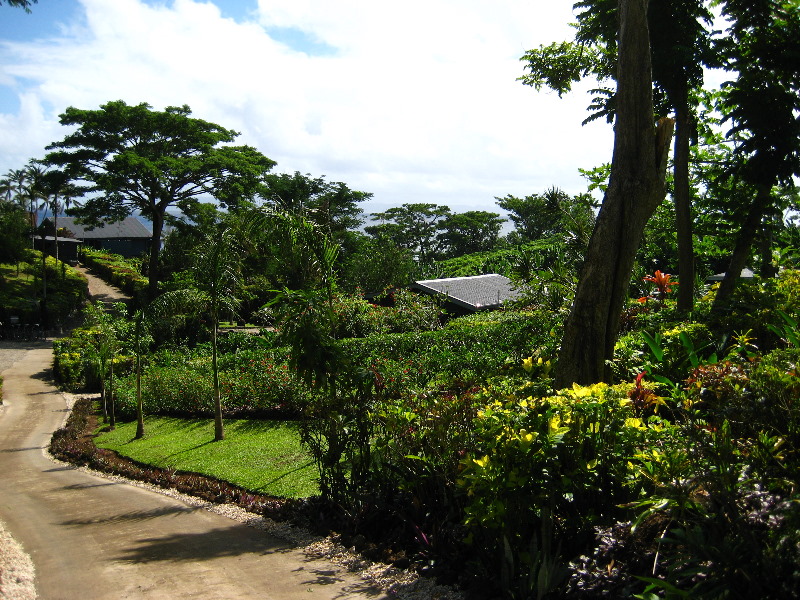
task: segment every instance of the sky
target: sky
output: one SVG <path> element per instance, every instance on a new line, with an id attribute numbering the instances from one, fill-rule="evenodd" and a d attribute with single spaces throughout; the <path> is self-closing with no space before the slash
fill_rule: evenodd
<path id="1" fill-rule="evenodd" d="M 236 142 L 253 146 L 278 163 L 273 172 L 306 173 L 374 194 L 362 207 L 367 214 L 407 203 L 447 204 L 453 211 L 484 210 L 500 213 L 495 197 L 530 195 L 556 186 L 573 195 L 587 190 L 579 169 L 590 169 L 611 160 L 613 130 L 604 120 L 581 126 L 590 99 L 588 82 L 561 99 L 551 91 L 538 92 L 516 80 L 524 73 L 522 53 L 541 44 L 572 39 L 573 0 L 260 0 L 39 0 L 29 15 L 20 9 L 0 5 L 0 175 L 42 156 L 46 145 L 61 139 L 70 131 L 58 123 L 58 116 L 69 106 L 92 110 L 119 98 L 130 104 L 148 103 L 155 109 L 189 104 L 193 115 L 242 133 Z"/>

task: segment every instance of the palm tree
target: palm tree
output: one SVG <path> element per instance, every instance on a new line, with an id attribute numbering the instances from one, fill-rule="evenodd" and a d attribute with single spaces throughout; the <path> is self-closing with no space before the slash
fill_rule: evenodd
<path id="1" fill-rule="evenodd" d="M 55 249 L 54 255 L 57 265 L 59 261 L 58 232 L 58 216 L 61 211 L 69 208 L 73 201 L 73 197 L 78 194 L 77 188 L 72 184 L 70 175 L 65 171 L 56 169 L 42 172 L 39 176 L 39 191 L 43 201 L 39 210 L 47 208 L 52 212 L 54 229 Z"/>
<path id="2" fill-rule="evenodd" d="M 33 233 L 37 223 L 36 215 L 37 211 L 37 202 L 43 199 L 43 185 L 44 169 L 33 161 L 30 161 L 24 170 L 15 171 L 16 180 L 18 183 L 18 200 L 24 207 L 26 202 L 29 212 L 30 226 L 32 237 L 32 248 L 33 246 Z"/>
<path id="3" fill-rule="evenodd" d="M 215 442 L 225 439 L 222 415 L 222 403 L 217 360 L 217 341 L 220 316 L 227 313 L 234 313 L 240 301 L 234 296 L 240 282 L 240 268 L 243 255 L 243 244 L 258 221 L 258 216 L 253 213 L 238 220 L 218 224 L 216 230 L 206 235 L 198 247 L 196 256 L 192 266 L 193 286 L 163 294 L 153 302 L 151 310 L 152 314 L 203 313 L 210 317 L 212 341 L 212 366 L 215 424 Z"/>
<path id="4" fill-rule="evenodd" d="M 5 196 L 4 202 L 9 203 L 11 202 L 12 194 L 14 190 L 14 186 L 12 181 L 10 177 L 6 176 L 0 180 L 0 195 Z"/>

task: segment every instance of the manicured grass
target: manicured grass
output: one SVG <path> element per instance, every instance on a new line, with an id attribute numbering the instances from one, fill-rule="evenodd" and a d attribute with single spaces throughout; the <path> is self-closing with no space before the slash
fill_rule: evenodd
<path id="1" fill-rule="evenodd" d="M 289 421 L 231 420 L 225 422 L 225 441 L 214 442 L 214 425 L 212 420 L 186 419 L 167 417 L 147 417 L 145 421 L 145 438 L 133 441 L 136 429 L 136 422 L 118 424 L 114 431 L 104 432 L 94 440 L 98 447 L 112 449 L 122 455 L 140 462 L 160 467 L 209 475 L 261 494 L 289 498 L 301 498 L 318 494 L 317 473 L 309 456 L 301 446 L 295 424 Z"/>

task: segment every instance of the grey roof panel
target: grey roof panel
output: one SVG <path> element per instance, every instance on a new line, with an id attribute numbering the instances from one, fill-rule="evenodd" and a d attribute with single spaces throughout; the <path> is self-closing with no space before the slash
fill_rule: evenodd
<path id="1" fill-rule="evenodd" d="M 63 227 L 71 231 L 75 238 L 82 239 L 124 239 L 147 238 L 151 238 L 151 233 L 136 217 L 127 217 L 121 221 L 113 222 L 92 229 L 85 225 L 76 224 L 76 218 L 72 217 L 59 217 L 58 222 L 59 228 Z"/>
<path id="2" fill-rule="evenodd" d="M 473 310 L 499 307 L 504 301 L 516 298 L 520 295 L 509 278 L 496 274 L 488 274 L 477 276 L 416 281 L 413 287 L 428 293 L 446 295 L 451 301 L 460 306 Z"/>

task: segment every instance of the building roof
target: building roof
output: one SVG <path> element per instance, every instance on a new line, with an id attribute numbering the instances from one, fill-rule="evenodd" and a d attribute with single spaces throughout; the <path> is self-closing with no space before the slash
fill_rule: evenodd
<path id="1" fill-rule="evenodd" d="M 72 217 L 59 217 L 58 222 L 59 229 L 63 227 L 69 230 L 76 239 L 126 239 L 151 238 L 151 233 L 136 217 L 127 217 L 120 221 L 107 223 L 101 226 L 92 228 L 88 226 L 76 223 L 76 218 Z"/>
<path id="2" fill-rule="evenodd" d="M 474 311 L 493 308 L 499 308 L 505 301 L 517 298 L 521 294 L 515 289 L 511 280 L 498 274 L 416 281 L 411 287 L 432 295 L 441 294 L 447 296 L 448 301 L 462 308 Z"/>
<path id="3" fill-rule="evenodd" d="M 740 278 L 745 279 L 753 279 L 755 275 L 753 271 L 747 268 L 743 268 L 740 274 Z M 723 280 L 726 274 L 725 272 L 713 275 L 707 277 L 706 282 L 719 282 Z"/>

